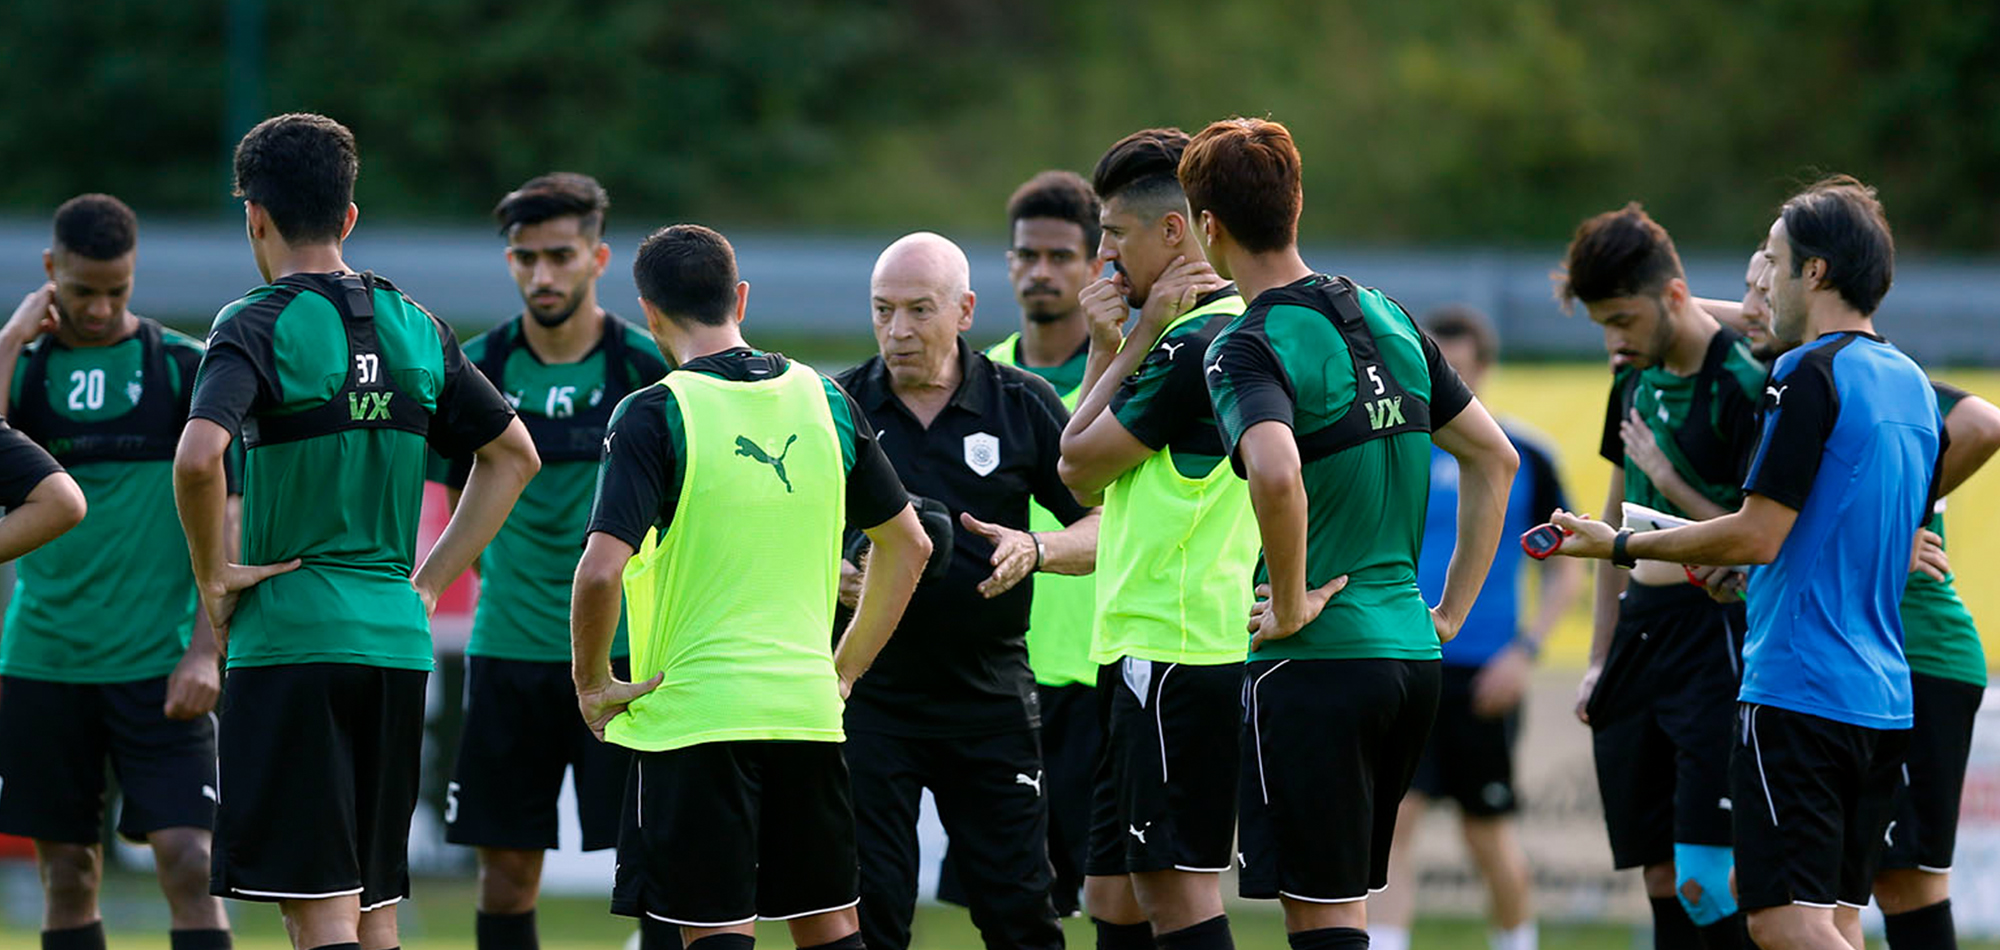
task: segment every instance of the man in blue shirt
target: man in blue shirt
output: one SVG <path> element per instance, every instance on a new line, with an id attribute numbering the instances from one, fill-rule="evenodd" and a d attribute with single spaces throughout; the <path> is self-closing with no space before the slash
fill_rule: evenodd
<path id="1" fill-rule="evenodd" d="M 1783 342 L 1809 340 L 1777 361 L 1763 395 L 1761 436 L 1745 479 L 1746 500 L 1738 512 L 1685 527 L 1640 535 L 1562 512 L 1553 523 L 1573 533 L 1559 551 L 1628 565 L 1637 558 L 1712 565 L 1753 564 L 1750 627 L 1730 773 L 1740 905 L 1749 912 L 1750 935 L 1765 950 L 1862 948 L 1859 910 L 1867 901 L 1912 721 L 1911 682 L 1899 610 L 1915 535 L 1931 508 L 1944 430 L 1929 382 L 1918 365 L 1874 333 L 1872 314 L 1892 283 L 1893 239 L 1873 189 L 1842 175 L 1822 181 L 1785 203 L 1766 243 L 1776 336 Z"/>
<path id="2" fill-rule="evenodd" d="M 1532 618 L 1521 617 L 1521 572 L 1525 559 L 1518 544 L 1501 544 L 1487 582 L 1456 637 L 1442 647 L 1442 687 L 1435 724 L 1399 813 L 1391 859 L 1391 887 L 1376 899 L 1369 930 L 1373 950 L 1408 950 L 1416 881 L 1409 860 L 1419 822 L 1433 799 L 1450 799 L 1458 804 L 1468 853 L 1488 887 L 1495 950 L 1535 950 L 1528 861 L 1516 834 L 1513 752 L 1520 721 L 1520 705 L 1544 639 L 1572 605 L 1584 582 L 1583 564 L 1558 558 L 1542 562 L 1536 609 Z M 1503 538 L 1515 538 L 1567 504 L 1553 451 L 1519 425 L 1503 418 L 1499 423 L 1522 460 L 1509 494 Z M 1456 538 L 1459 472 L 1455 457 L 1433 446 L 1430 470 L 1430 492 L 1417 580 L 1427 602 L 1440 598 Z M 1487 316 L 1468 306 L 1449 306 L 1427 314 L 1422 323 L 1445 358 L 1475 394 L 1498 358 L 1499 340 Z"/>

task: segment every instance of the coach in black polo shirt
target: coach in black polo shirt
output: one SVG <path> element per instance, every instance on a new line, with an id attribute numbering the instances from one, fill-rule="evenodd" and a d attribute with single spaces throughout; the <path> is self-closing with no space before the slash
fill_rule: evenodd
<path id="1" fill-rule="evenodd" d="M 943 502 L 958 520 L 958 535 L 947 571 L 919 586 L 894 637 L 848 700 L 846 720 L 862 879 L 861 928 L 870 950 L 908 948 L 918 869 L 917 819 L 921 789 L 931 789 L 957 856 L 973 919 L 990 947 L 1060 948 L 1063 938 L 1052 906 L 1036 689 L 1024 647 L 1035 571 L 1083 575 L 1094 568 L 1097 512 L 1079 505 L 1057 475 L 1060 436 L 1068 415 L 1049 383 L 1023 370 L 994 364 L 958 339 L 971 326 L 974 303 L 965 253 L 940 235 L 919 232 L 895 241 L 877 260 L 871 281 L 873 324 L 880 355 L 837 377 L 878 429 L 877 440 L 910 491 Z M 1069 527 L 1036 535 L 1026 531 L 1031 496 Z"/>

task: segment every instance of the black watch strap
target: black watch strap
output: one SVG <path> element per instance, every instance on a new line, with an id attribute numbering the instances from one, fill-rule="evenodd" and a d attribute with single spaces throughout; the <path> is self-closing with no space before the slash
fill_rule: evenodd
<path id="1" fill-rule="evenodd" d="M 1634 533 L 1632 529 L 1622 527 L 1616 534 L 1612 543 L 1611 560 L 1614 566 L 1627 569 L 1633 568 L 1636 564 L 1636 560 L 1628 552 L 1628 541 Z"/>

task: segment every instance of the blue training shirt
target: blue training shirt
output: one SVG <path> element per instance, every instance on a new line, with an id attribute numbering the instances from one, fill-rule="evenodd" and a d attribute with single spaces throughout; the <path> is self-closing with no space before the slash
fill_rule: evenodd
<path id="1" fill-rule="evenodd" d="M 1928 514 L 1943 442 L 1942 420 L 1929 380 L 1913 361 L 1877 336 L 1850 331 L 1826 334 L 1778 359 L 1762 399 L 1762 433 L 1743 488 L 1799 511 L 1797 519 L 1773 562 L 1753 570 L 1741 699 L 1868 728 L 1900 729 L 1912 726 L 1911 674 L 1905 658 L 1899 604 L 1906 584 L 1913 538 Z"/>
<path id="2" fill-rule="evenodd" d="M 1545 521 L 1555 508 L 1568 508 L 1552 453 L 1537 439 L 1525 435 L 1514 423 L 1502 422 L 1502 427 L 1522 460 L 1510 490 L 1502 536 L 1488 577 L 1456 638 L 1442 646 L 1442 663 L 1453 666 L 1482 666 L 1517 637 L 1520 630 L 1521 567 L 1526 559 L 1517 540 L 1520 534 Z M 1440 599 L 1456 541 L 1459 471 L 1456 457 L 1434 446 L 1430 470 L 1430 492 L 1418 569 L 1418 585 L 1427 603 L 1435 605 Z"/>

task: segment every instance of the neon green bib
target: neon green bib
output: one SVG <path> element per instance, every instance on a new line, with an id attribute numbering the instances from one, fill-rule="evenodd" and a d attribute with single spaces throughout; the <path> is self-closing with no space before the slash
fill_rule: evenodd
<path id="1" fill-rule="evenodd" d="M 835 423 L 819 375 L 796 361 L 783 376 L 770 381 L 734 382 L 691 372 L 672 372 L 665 380 L 683 416 L 683 481 L 673 520 L 665 532 L 650 530 L 622 577 L 629 618 L 632 679 L 638 681 L 665 672 L 663 683 L 609 723 L 607 740 L 642 751 L 662 751 L 708 742 L 754 740 L 843 741 L 843 708 L 829 646 L 836 592 L 846 477 Z"/>
<path id="2" fill-rule="evenodd" d="M 1244 627 L 1250 607 L 1259 536 L 1245 481 L 1236 477 L 1225 460 L 1201 478 L 1188 478 L 1176 468 L 1169 448 L 1153 454 L 1106 487 L 1098 545 L 1096 615 L 1090 660 L 1105 664 L 1127 656 L 1159 662 L 1212 665 L 1244 662 L 1249 641 Z M 1179 317 L 1161 335 L 1192 320 L 1208 320 L 1218 313 L 1241 313 L 1243 298 L 1232 296 Z"/>
<path id="3" fill-rule="evenodd" d="M 1090 641 L 1096 586 L 1092 575 L 1072 576 L 1043 573 L 1035 575 L 1029 627 L 1025 637 L 1030 666 L 1039 685 L 1096 684 L 1097 666 L 1090 658 Z M 1040 504 L 1030 500 L 1029 530 L 1038 533 L 1063 530 L 1061 522 Z M 1016 332 L 987 350 L 986 355 L 996 363 L 1018 366 L 1016 355 L 1019 336 Z M 1060 396 L 1066 408 L 1073 411 L 1082 397 L 1080 386 Z"/>

